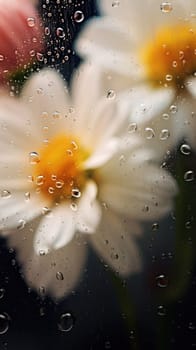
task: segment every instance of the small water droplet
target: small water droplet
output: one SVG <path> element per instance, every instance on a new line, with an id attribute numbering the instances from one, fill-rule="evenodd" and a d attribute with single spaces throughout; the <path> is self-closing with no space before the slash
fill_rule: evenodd
<path id="1" fill-rule="evenodd" d="M 110 89 L 111 90 L 108 90 L 107 94 L 107 98 L 110 99 L 115 98 L 116 94 L 114 90 Z"/>
<path id="2" fill-rule="evenodd" d="M 61 189 L 64 185 L 64 181 L 62 180 L 58 180 L 58 182 L 57 180 L 55 184 L 56 188 Z"/>
<path id="3" fill-rule="evenodd" d="M 161 306 L 158 306 L 157 310 L 157 314 L 160 316 L 165 316 L 166 314 L 166 308 L 164 306 L 160 305 Z"/>
<path id="4" fill-rule="evenodd" d="M 58 27 L 56 31 L 57 36 L 60 38 L 64 38 L 65 37 L 65 33 L 63 28 L 59 27 Z"/>
<path id="5" fill-rule="evenodd" d="M 114 0 L 112 3 L 112 7 L 118 7 L 120 5 L 120 1 L 118 0 Z"/>
<path id="6" fill-rule="evenodd" d="M 27 19 L 27 23 L 29 27 L 34 27 L 35 25 L 35 18 L 33 17 L 28 17 Z"/>
<path id="7" fill-rule="evenodd" d="M 1 193 L 1 197 L 5 199 L 7 199 L 11 197 L 11 192 L 8 190 L 2 190 Z"/>
<path id="8" fill-rule="evenodd" d="M 76 202 L 75 204 L 74 202 L 70 204 L 70 208 L 74 211 L 77 211 L 78 208 Z"/>
<path id="9" fill-rule="evenodd" d="M 77 188 L 73 188 L 75 189 L 72 189 L 71 193 L 72 191 L 72 197 L 76 198 L 80 198 L 81 197 L 81 193 L 79 189 Z"/>
<path id="10" fill-rule="evenodd" d="M 157 231 L 159 228 L 159 224 L 157 223 L 153 223 L 152 225 L 152 229 L 153 231 Z"/>
<path id="11" fill-rule="evenodd" d="M 49 27 L 45 27 L 44 32 L 46 36 L 50 35 L 50 28 Z"/>
<path id="12" fill-rule="evenodd" d="M 171 105 L 169 109 L 172 114 L 175 114 L 178 110 L 177 106 L 175 105 Z"/>
<path id="13" fill-rule="evenodd" d="M 190 171 L 185 172 L 184 177 L 184 179 L 186 182 L 190 182 L 194 180 L 194 172 L 192 170 L 188 170 Z"/>
<path id="14" fill-rule="evenodd" d="M 169 118 L 169 114 L 165 113 L 163 115 L 163 119 L 166 120 L 170 119 Z"/>
<path id="15" fill-rule="evenodd" d="M 182 146 L 181 144 L 180 150 L 182 154 L 186 155 L 190 155 L 191 151 L 191 147 L 187 144 L 183 144 Z"/>
<path id="16" fill-rule="evenodd" d="M 137 124 L 135 123 L 130 123 L 128 126 L 128 133 L 132 133 L 137 131 Z"/>
<path id="17" fill-rule="evenodd" d="M 166 288 L 168 285 L 168 278 L 163 274 L 162 274 L 158 276 L 157 275 L 156 280 L 157 286 L 161 288 Z"/>
<path id="18" fill-rule="evenodd" d="M 0 56 L 0 62 L 4 60 L 4 57 L 1 53 Z"/>
<path id="19" fill-rule="evenodd" d="M 2 299 L 4 297 L 5 293 L 5 289 L 4 288 L 0 288 L 0 299 Z"/>
<path id="20" fill-rule="evenodd" d="M 84 13 L 82 11 L 78 10 L 79 11 L 75 11 L 74 16 L 74 21 L 78 23 L 79 23 L 83 22 L 84 18 Z"/>
<path id="21" fill-rule="evenodd" d="M 165 77 L 165 80 L 169 82 L 173 80 L 173 76 L 171 74 L 167 74 Z"/>
<path id="22" fill-rule="evenodd" d="M 7 332 L 9 328 L 10 316 L 6 313 L 1 313 L 0 316 L 0 333 L 1 335 L 6 333 Z"/>
<path id="23" fill-rule="evenodd" d="M 33 151 L 34 152 L 30 152 L 29 155 L 29 163 L 32 165 L 34 165 L 40 162 L 39 154 L 38 153 Z"/>
<path id="24" fill-rule="evenodd" d="M 56 279 L 59 280 L 64 280 L 64 277 L 62 272 L 58 271 L 56 274 Z"/>
<path id="25" fill-rule="evenodd" d="M 25 225 L 26 225 L 26 221 L 24 219 L 20 219 L 18 222 L 17 229 L 20 230 L 24 229 Z"/>
<path id="26" fill-rule="evenodd" d="M 65 313 L 60 316 L 60 319 L 58 323 L 58 329 L 63 332 L 67 332 L 71 331 L 72 327 L 73 328 L 75 320 L 74 319 L 74 318 L 71 313 Z"/>
<path id="27" fill-rule="evenodd" d="M 170 13 L 172 11 L 173 7 L 171 3 L 169 2 L 162 2 L 160 6 L 161 11 L 164 13 Z"/>
<path id="28" fill-rule="evenodd" d="M 39 186 L 43 185 L 44 181 L 44 176 L 42 175 L 40 175 L 36 177 L 36 184 Z"/>
<path id="29" fill-rule="evenodd" d="M 160 137 L 159 135 L 160 140 L 164 141 L 168 139 L 170 135 L 170 133 L 168 129 L 162 129 L 160 133 Z"/>
<path id="30" fill-rule="evenodd" d="M 153 129 L 149 127 L 146 127 L 145 130 L 146 139 L 150 140 L 151 139 L 155 136 L 155 133 Z"/>

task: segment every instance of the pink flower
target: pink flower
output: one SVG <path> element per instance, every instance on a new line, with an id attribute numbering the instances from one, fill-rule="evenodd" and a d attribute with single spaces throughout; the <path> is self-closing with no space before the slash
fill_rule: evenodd
<path id="1" fill-rule="evenodd" d="M 42 40 L 42 29 L 40 25 L 40 20 L 38 14 L 32 1 L 26 0 L 0 0 L 0 80 L 2 81 L 7 75 L 9 73 L 19 68 L 23 68 L 24 65 L 36 58 L 36 56 L 40 54 L 43 45 Z"/>

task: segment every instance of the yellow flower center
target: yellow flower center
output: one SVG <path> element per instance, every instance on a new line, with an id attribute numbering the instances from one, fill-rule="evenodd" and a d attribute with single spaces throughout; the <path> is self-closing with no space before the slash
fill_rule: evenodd
<path id="1" fill-rule="evenodd" d="M 145 46 L 141 51 L 141 59 L 143 64 L 145 65 L 148 78 L 155 84 L 172 84 L 179 88 L 183 83 L 186 77 L 192 75 L 196 70 L 196 27 L 184 24 L 179 24 L 162 28 L 155 34 L 154 40 L 146 44 Z"/>
<path id="2" fill-rule="evenodd" d="M 29 156 L 32 167 L 32 178 L 36 186 L 36 191 L 51 199 L 52 202 L 60 202 L 67 199 L 74 198 L 79 198 L 81 194 L 81 190 L 85 183 L 87 174 L 83 168 L 83 162 L 88 157 L 89 153 L 81 146 L 76 138 L 62 134 L 55 137 L 46 145 L 43 146 L 38 153 L 32 151 Z"/>

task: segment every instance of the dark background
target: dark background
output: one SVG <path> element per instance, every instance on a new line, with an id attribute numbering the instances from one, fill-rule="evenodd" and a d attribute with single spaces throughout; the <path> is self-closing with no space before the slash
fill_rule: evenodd
<path id="1" fill-rule="evenodd" d="M 195 252 L 195 204 L 191 200 L 195 191 L 195 181 L 184 188 L 187 194 L 185 199 L 183 189 L 178 201 L 183 201 L 184 210 L 181 219 L 181 235 L 177 233 L 176 213 L 171 213 L 167 218 L 156 225 L 151 223 L 145 227 L 145 233 L 138 243 L 143 261 L 143 269 L 141 273 L 122 281 L 116 276 L 102 263 L 94 252 L 89 248 L 89 255 L 86 267 L 83 273 L 82 283 L 76 287 L 72 294 L 59 302 L 55 302 L 49 298 L 41 296 L 29 289 L 21 275 L 14 251 L 6 246 L 6 241 L 1 240 L 0 251 L 0 350 L 35 350 L 72 350 L 83 349 L 87 350 L 114 349 L 187 349 L 196 348 L 196 295 Z M 43 0 L 40 4 L 40 12 L 43 19 L 44 27 L 50 28 L 50 34 L 45 36 L 46 46 L 46 51 L 43 62 L 39 63 L 40 67 L 48 65 L 59 70 L 68 81 L 75 67 L 80 63 L 73 49 L 73 41 L 89 16 L 98 15 L 94 2 L 90 0 L 69 2 L 68 0 L 52 1 Z M 80 23 L 75 23 L 74 14 L 78 9 L 84 13 L 84 21 Z M 63 38 L 59 38 L 55 32 L 58 27 L 63 27 L 67 35 Z M 70 313 L 69 320 L 62 325 L 62 315 Z M 185 166 L 195 163 L 194 155 Z M 191 227 L 185 224 L 190 216 L 192 223 Z M 187 264 L 187 258 L 192 255 L 191 263 Z M 174 163 L 178 163 L 178 155 L 173 158 Z M 169 290 L 172 296 L 168 300 L 167 295 Z M 179 173 L 176 179 L 180 181 L 182 177 Z"/>

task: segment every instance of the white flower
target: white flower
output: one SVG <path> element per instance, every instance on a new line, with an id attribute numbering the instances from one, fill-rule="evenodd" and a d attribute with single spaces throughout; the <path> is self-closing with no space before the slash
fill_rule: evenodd
<path id="1" fill-rule="evenodd" d="M 125 100 L 129 98 L 131 105 L 130 120 L 138 124 L 138 130 L 143 137 L 149 136 L 148 127 L 152 129 L 151 145 L 162 153 L 166 151 L 181 138 L 186 137 L 196 147 L 196 133 L 195 110 L 196 83 L 195 79 L 196 69 L 196 45 L 195 0 L 178 0 L 158 2 L 154 0 L 139 1 L 122 0 L 118 1 L 112 0 L 100 0 L 100 11 L 105 16 L 92 19 L 85 27 L 76 44 L 78 51 L 92 62 L 101 66 L 104 73 L 105 83 L 116 91 L 129 89 Z"/>
<path id="2" fill-rule="evenodd" d="M 123 275 L 137 271 L 140 265 L 139 255 L 130 232 L 140 232 L 135 220 L 152 220 L 161 216 L 170 209 L 172 198 L 176 191 L 175 182 L 167 172 L 160 169 L 150 162 L 152 155 L 150 151 L 142 149 L 141 139 L 131 136 L 127 131 L 126 114 L 120 104 L 104 97 L 96 101 L 99 94 L 99 84 L 94 84 L 87 65 L 84 74 L 76 76 L 72 85 L 72 97 L 69 96 L 64 82 L 56 72 L 51 70 L 44 70 L 31 77 L 24 88 L 20 98 L 0 98 L 0 163 L 1 167 L 0 180 L 0 229 L 4 235 L 15 229 L 19 231 L 11 236 L 11 245 L 17 247 L 21 260 L 25 265 L 25 274 L 33 286 L 47 286 L 48 291 L 59 296 L 71 290 L 77 279 L 85 258 L 85 242 L 86 235 L 95 248 L 112 267 Z M 56 280 L 56 272 L 63 270 L 64 282 Z M 30 253 L 33 245 L 36 254 Z"/>

